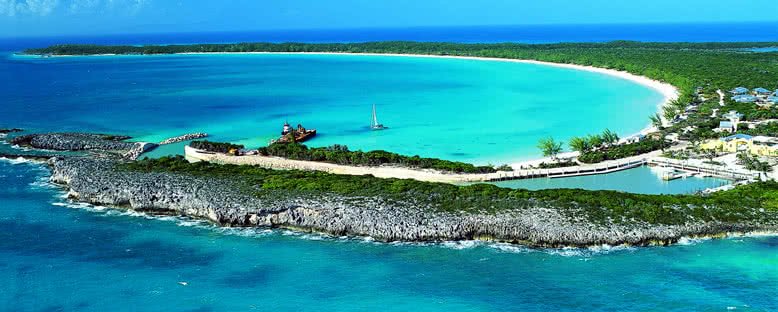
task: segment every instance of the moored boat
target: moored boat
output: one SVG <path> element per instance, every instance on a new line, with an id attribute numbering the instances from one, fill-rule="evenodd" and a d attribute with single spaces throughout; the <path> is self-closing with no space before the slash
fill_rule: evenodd
<path id="1" fill-rule="evenodd" d="M 377 121 L 376 108 L 375 104 L 373 104 L 372 109 L 372 115 L 370 127 L 371 130 L 383 130 L 387 129 L 387 127 Z"/>
<path id="2" fill-rule="evenodd" d="M 314 137 L 317 133 L 316 129 L 306 129 L 300 124 L 297 125 L 297 128 L 293 128 L 285 121 L 281 135 L 278 139 L 270 141 L 272 143 L 297 143 L 306 141 Z"/>

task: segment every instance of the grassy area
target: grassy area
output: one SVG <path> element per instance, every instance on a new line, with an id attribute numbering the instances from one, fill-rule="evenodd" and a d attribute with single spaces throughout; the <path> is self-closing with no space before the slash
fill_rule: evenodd
<path id="1" fill-rule="evenodd" d="M 421 203 L 440 211 L 493 213 L 499 211 L 538 206 L 558 209 L 572 217 L 583 217 L 597 223 L 641 221 L 657 224 L 681 224 L 694 220 L 739 222 L 746 221 L 774 220 L 778 211 L 778 182 L 756 183 L 708 196 L 682 195 L 648 195 L 624 193 L 612 191 L 594 191 L 570 189 L 533 191 L 503 188 L 487 184 L 480 184 L 465 186 L 397 179 L 384 179 L 367 176 L 336 175 L 321 172 L 270 170 L 254 166 L 220 165 L 202 162 L 190 163 L 178 156 L 155 159 L 149 159 L 123 164 L 121 169 L 145 172 L 167 172 L 199 176 L 223 178 L 242 183 L 258 196 L 267 191 L 279 191 L 297 196 L 334 194 L 348 196 L 378 196 L 388 199 Z M 766 213 L 759 212 L 760 207 L 765 209 Z"/>

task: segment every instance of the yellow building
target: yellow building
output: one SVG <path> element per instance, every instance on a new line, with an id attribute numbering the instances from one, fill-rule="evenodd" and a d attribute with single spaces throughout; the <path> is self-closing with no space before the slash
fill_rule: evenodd
<path id="1" fill-rule="evenodd" d="M 744 151 L 756 156 L 778 156 L 778 138 L 762 136 L 752 136 L 744 134 L 736 134 L 724 138 L 709 140 L 701 145 L 701 149 L 711 150 L 715 150 L 723 152 L 732 153 Z"/>

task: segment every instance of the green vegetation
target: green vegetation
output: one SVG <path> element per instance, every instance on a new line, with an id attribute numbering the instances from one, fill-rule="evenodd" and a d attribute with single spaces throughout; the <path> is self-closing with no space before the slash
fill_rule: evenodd
<path id="1" fill-rule="evenodd" d="M 638 155 L 661 149 L 662 149 L 666 146 L 666 142 L 663 140 L 646 139 L 636 143 L 620 145 L 615 145 L 597 150 L 592 150 L 582 153 L 578 158 L 578 160 L 584 163 L 595 163 L 609 160 L 613 160 Z"/>
<path id="2" fill-rule="evenodd" d="M 577 164 L 576 162 L 570 161 L 564 161 L 560 162 L 552 162 L 550 163 L 542 162 L 536 166 L 535 167 L 535 168 L 542 169 L 549 169 L 567 167 L 576 166 Z"/>
<path id="3" fill-rule="evenodd" d="M 748 153 L 744 152 L 739 152 L 737 156 L 738 163 L 744 166 L 748 170 L 757 171 L 761 173 L 767 174 L 768 172 L 772 171 L 772 166 L 768 162 L 760 161 L 758 157 L 752 156 Z"/>
<path id="4" fill-rule="evenodd" d="M 377 196 L 389 199 L 408 201 L 419 204 L 425 204 L 432 209 L 454 212 L 497 212 L 502 210 L 541 206 L 557 209 L 572 216 L 582 216 L 593 222 L 622 222 L 635 220 L 663 224 L 681 224 L 693 220 L 733 222 L 775 220 L 778 209 L 778 182 L 755 183 L 707 196 L 679 195 L 649 195 L 633 194 L 610 191 L 591 191 L 572 189 L 532 191 L 502 188 L 487 184 L 479 184 L 466 186 L 395 179 L 384 179 L 367 176 L 336 175 L 321 172 L 269 170 L 254 166 L 220 165 L 203 162 L 191 163 L 178 156 L 132 162 L 121 165 L 123 170 L 150 172 L 168 172 L 192 175 L 223 178 L 243 184 L 258 197 L 273 191 L 298 196 L 310 196 L 332 194 L 347 196 Z M 758 212 L 759 208 L 766 208 L 766 213 Z"/>
<path id="5" fill-rule="evenodd" d="M 548 137 L 539 140 L 537 147 L 542 151 L 543 156 L 547 157 L 551 157 L 552 159 L 556 159 L 558 154 L 562 152 L 562 143 L 555 141 L 552 137 Z"/>
<path id="6" fill-rule="evenodd" d="M 279 43 L 195 44 L 189 45 L 137 46 L 59 45 L 37 49 L 28 49 L 24 53 L 33 54 L 73 55 L 102 54 L 152 54 L 222 52 L 327 52 L 420 54 L 470 56 L 535 60 L 585 65 L 621 70 L 670 83 L 680 88 L 683 92 L 680 101 L 685 103 L 691 99 L 693 90 L 697 85 L 728 90 L 738 86 L 753 88 L 758 86 L 774 89 L 777 84 L 778 65 L 774 60 L 774 53 L 749 53 L 736 50 L 744 48 L 774 46 L 778 43 L 648 43 L 625 41 L 599 43 L 519 44 L 515 43 L 479 44 L 392 41 L 384 42 L 321 44 L 293 43 Z"/>
<path id="7" fill-rule="evenodd" d="M 572 150 L 582 153 L 593 151 L 599 149 L 606 148 L 614 144 L 619 140 L 619 136 L 614 132 L 608 129 L 605 129 L 602 134 L 595 134 L 589 135 L 585 137 L 574 137 L 570 139 L 569 144 Z"/>
<path id="8" fill-rule="evenodd" d="M 369 166 L 396 165 L 413 168 L 431 169 L 459 173 L 491 173 L 501 170 L 513 170 L 507 166 L 495 168 L 491 166 L 476 166 L 467 163 L 443 160 L 435 158 L 423 158 L 419 156 L 407 156 L 380 150 L 366 152 L 360 151 L 350 151 L 346 145 L 334 145 L 327 147 L 311 148 L 299 143 L 277 143 L 258 149 L 260 155 L 281 157 L 290 159 L 325 162 L 346 165 Z"/>
<path id="9" fill-rule="evenodd" d="M 244 148 L 244 145 L 239 145 L 228 143 L 216 142 L 212 142 L 205 140 L 201 141 L 194 141 L 189 144 L 193 148 L 213 152 L 223 153 L 227 153 L 231 150 L 239 150 Z"/>
<path id="10" fill-rule="evenodd" d="M 760 135 L 765 136 L 774 136 L 772 137 L 778 136 L 778 122 L 767 122 L 769 123 L 758 124 L 755 128 L 751 129 L 744 127 L 738 126 L 738 133 L 748 134 L 749 135 L 756 136 Z"/>

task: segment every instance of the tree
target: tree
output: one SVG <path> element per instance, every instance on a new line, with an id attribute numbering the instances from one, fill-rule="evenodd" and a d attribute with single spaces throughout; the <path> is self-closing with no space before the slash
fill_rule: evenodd
<path id="1" fill-rule="evenodd" d="M 663 109 L 663 115 L 666 120 L 673 120 L 677 114 L 677 112 L 674 107 L 669 106 L 665 106 Z"/>
<path id="2" fill-rule="evenodd" d="M 581 153 L 585 153 L 591 149 L 591 146 L 586 138 L 578 137 L 574 137 L 570 139 L 569 145 L 572 150 L 577 151 Z"/>
<path id="3" fill-rule="evenodd" d="M 562 150 L 562 142 L 557 142 L 551 137 L 546 138 L 540 139 L 537 146 L 542 152 L 545 157 L 550 157 L 555 160 L 557 156 Z"/>
<path id="4" fill-rule="evenodd" d="M 599 135 L 595 134 L 590 134 L 592 135 L 588 135 L 586 139 L 591 147 L 591 148 L 595 149 L 602 146 L 604 142 L 603 138 Z"/>
<path id="5" fill-rule="evenodd" d="M 658 129 L 662 129 L 663 125 L 662 121 L 662 117 L 658 114 L 660 113 L 655 113 L 654 115 L 650 116 L 649 117 L 650 120 L 652 125 Z"/>
<path id="6" fill-rule="evenodd" d="M 601 135 L 602 140 L 608 145 L 612 144 L 618 141 L 619 140 L 619 136 L 614 132 L 606 128 Z"/>

